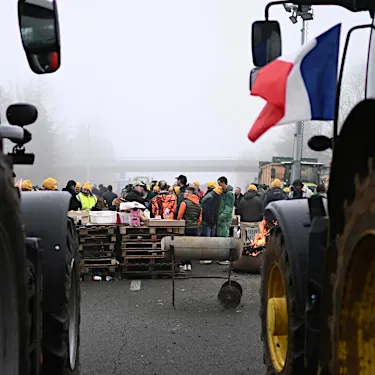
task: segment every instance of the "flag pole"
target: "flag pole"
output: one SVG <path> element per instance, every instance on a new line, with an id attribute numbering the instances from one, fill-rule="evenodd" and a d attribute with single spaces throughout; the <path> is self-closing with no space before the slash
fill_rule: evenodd
<path id="1" fill-rule="evenodd" d="M 298 18 L 302 18 L 301 39 L 301 46 L 305 45 L 306 35 L 306 31 L 307 21 L 314 20 L 314 15 L 312 7 L 309 5 L 293 5 L 284 4 L 284 7 L 287 12 L 292 14 L 289 18 L 294 25 L 298 22 Z M 304 125 L 303 121 L 298 121 L 295 126 L 294 142 L 293 157 L 293 161 L 291 173 L 291 177 L 292 181 L 296 180 L 301 178 L 301 165 L 303 144 L 303 129 Z"/>
<path id="2" fill-rule="evenodd" d="M 294 150 L 292 170 L 292 181 L 296 180 L 301 178 L 301 167 L 302 153 L 303 125 L 303 121 L 298 121 L 295 126 L 294 145 Z M 301 39 L 301 46 L 303 46 L 305 42 L 306 21 L 302 18 Z"/>

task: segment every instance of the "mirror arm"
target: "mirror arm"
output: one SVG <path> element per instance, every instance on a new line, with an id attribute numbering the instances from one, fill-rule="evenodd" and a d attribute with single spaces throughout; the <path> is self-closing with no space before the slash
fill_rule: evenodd
<path id="1" fill-rule="evenodd" d="M 348 48 L 349 44 L 350 37 L 353 31 L 360 29 L 371 28 L 375 30 L 375 27 L 371 24 L 361 25 L 355 26 L 350 29 L 347 34 L 343 51 L 342 58 L 337 85 L 336 92 L 335 113 L 335 117 L 333 125 L 333 147 L 338 135 L 338 123 L 339 111 L 340 97 L 343 75 L 344 67 Z M 367 61 L 366 73 L 368 71 L 368 67 L 369 59 Z M 366 87 L 365 89 L 365 95 L 366 93 Z M 366 80 L 367 82 L 367 77 Z"/>
<path id="2" fill-rule="evenodd" d="M 278 1 L 273 1 L 267 4 L 265 8 L 265 20 L 268 21 L 269 19 L 269 10 L 271 6 L 276 5 L 280 5 L 288 3 L 289 2 L 285 0 L 282 0 Z M 289 3 L 291 2 L 290 0 Z"/>

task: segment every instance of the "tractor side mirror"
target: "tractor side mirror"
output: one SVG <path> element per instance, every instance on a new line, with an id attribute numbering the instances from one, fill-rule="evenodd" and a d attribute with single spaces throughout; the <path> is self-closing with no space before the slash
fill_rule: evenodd
<path id="1" fill-rule="evenodd" d="M 55 72 L 59 69 L 61 62 L 59 27 L 56 0 L 18 0 L 18 12 L 19 26 L 23 47 L 25 51 L 29 65 L 32 71 L 37 74 L 42 74 Z"/>
<path id="2" fill-rule="evenodd" d="M 333 139 L 323 135 L 317 135 L 309 139 L 308 144 L 309 148 L 314 151 L 321 152 L 333 147 Z"/>
<path id="3" fill-rule="evenodd" d="M 249 83 L 249 89 L 251 93 L 252 87 L 253 87 L 259 71 L 260 69 L 260 67 L 255 67 L 257 68 L 253 68 L 250 72 Z"/>
<path id="4" fill-rule="evenodd" d="M 29 125 L 33 123 L 37 120 L 38 116 L 38 112 L 35 106 L 29 104 L 25 104 L 17 103 L 18 104 L 13 104 L 8 107 L 6 113 L 7 120 L 9 124 L 14 125 L 21 126 L 21 127 Z"/>
<path id="5" fill-rule="evenodd" d="M 262 67 L 280 56 L 282 51 L 281 35 L 280 26 L 277 21 L 257 21 L 252 24 L 252 50 L 253 62 L 256 67 Z"/>

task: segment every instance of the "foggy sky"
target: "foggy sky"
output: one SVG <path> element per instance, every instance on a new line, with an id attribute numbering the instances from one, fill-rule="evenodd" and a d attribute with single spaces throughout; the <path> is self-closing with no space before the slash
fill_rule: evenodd
<path id="1" fill-rule="evenodd" d="M 111 140 L 117 155 L 122 158 L 150 158 L 157 154 L 159 158 L 236 157 L 245 153 L 256 158 L 268 151 L 272 154 L 272 142 L 283 132 L 293 133 L 293 127 L 287 126 L 270 131 L 255 144 L 249 142 L 246 135 L 263 105 L 262 100 L 250 97 L 248 90 L 248 77 L 252 64 L 250 52 L 250 28 L 253 21 L 264 18 L 264 0 L 192 0 L 188 2 L 176 0 L 114 0 L 110 1 L 80 0 L 58 0 L 62 48 L 62 66 L 56 74 L 38 77 L 29 70 L 22 48 L 17 25 L 16 0 L 2 0 L 0 16 L 0 29 L 3 36 L 0 40 L 2 54 L 0 76 L 2 87 L 26 86 L 40 80 L 46 82 L 49 88 L 47 101 L 55 110 L 54 117 L 67 129 L 73 129 L 88 123 L 102 130 L 103 137 Z M 336 7 L 315 7 L 315 21 L 308 23 L 308 37 L 312 38 L 339 22 L 343 22 L 343 37 L 350 26 L 370 20 L 367 14 L 354 14 Z M 300 41 L 300 25 L 292 25 L 282 6 L 271 9 L 271 18 L 280 20 L 283 37 L 283 53 L 289 53 L 298 48 Z M 350 48 L 350 63 L 355 64 L 366 56 L 366 38 L 359 32 Z M 1 105 L 2 115 L 8 104 L 18 99 L 14 97 Z M 128 142 L 133 136 L 137 141 Z"/>

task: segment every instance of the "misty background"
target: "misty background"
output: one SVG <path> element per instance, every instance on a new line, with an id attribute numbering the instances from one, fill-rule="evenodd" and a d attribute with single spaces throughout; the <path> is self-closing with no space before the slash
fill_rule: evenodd
<path id="1" fill-rule="evenodd" d="M 5 120 L 5 111 L 8 105 L 17 102 L 26 102 L 36 105 L 39 111 L 39 120 L 29 127 L 34 139 L 27 145 L 27 151 L 36 153 L 36 163 L 32 166 L 16 167 L 17 178 L 30 179 L 36 185 L 49 176 L 56 178 L 62 188 L 68 179 L 107 184 L 141 175 L 172 182 L 177 174 L 186 173 L 190 181 L 197 179 L 204 183 L 227 174 L 231 184 L 245 188 L 258 174 L 253 168 L 238 174 L 229 170 L 187 172 L 183 170 L 164 171 L 105 173 L 95 172 L 95 166 L 111 166 L 125 159 L 163 160 L 162 165 L 171 160 L 188 159 L 241 159 L 256 164 L 261 160 L 271 160 L 272 156 L 293 156 L 294 125 L 288 125 L 270 130 L 255 143 L 248 141 L 247 133 L 264 105 L 263 99 L 251 97 L 248 89 L 249 73 L 253 67 L 251 55 L 251 23 L 264 17 L 264 7 L 267 2 L 259 0 L 193 0 L 186 2 L 171 0 L 114 0 L 110 2 L 89 0 L 70 0 L 58 1 L 62 50 L 62 67 L 53 75 L 36 76 L 29 68 L 21 45 L 17 17 L 17 2 L 13 0 L 2 0 L 0 16 L 0 45 L 3 57 L 0 61 L 0 80 L 1 120 Z M 342 118 L 364 95 L 365 62 L 370 31 L 357 31 L 351 38 L 344 73 L 344 87 L 341 99 L 340 112 Z M 354 14 L 340 7 L 314 7 L 315 20 L 308 22 L 307 41 L 342 21 L 341 48 L 350 27 L 371 20 L 367 13 Z M 301 24 L 292 25 L 283 6 L 271 7 L 271 19 L 277 19 L 281 25 L 284 55 L 299 49 Z M 332 134 L 332 124 L 325 122 L 306 123 L 304 127 L 304 144 L 303 157 L 317 157 L 324 162 L 329 162 L 330 153 L 315 154 L 305 144 L 312 134 Z"/>

